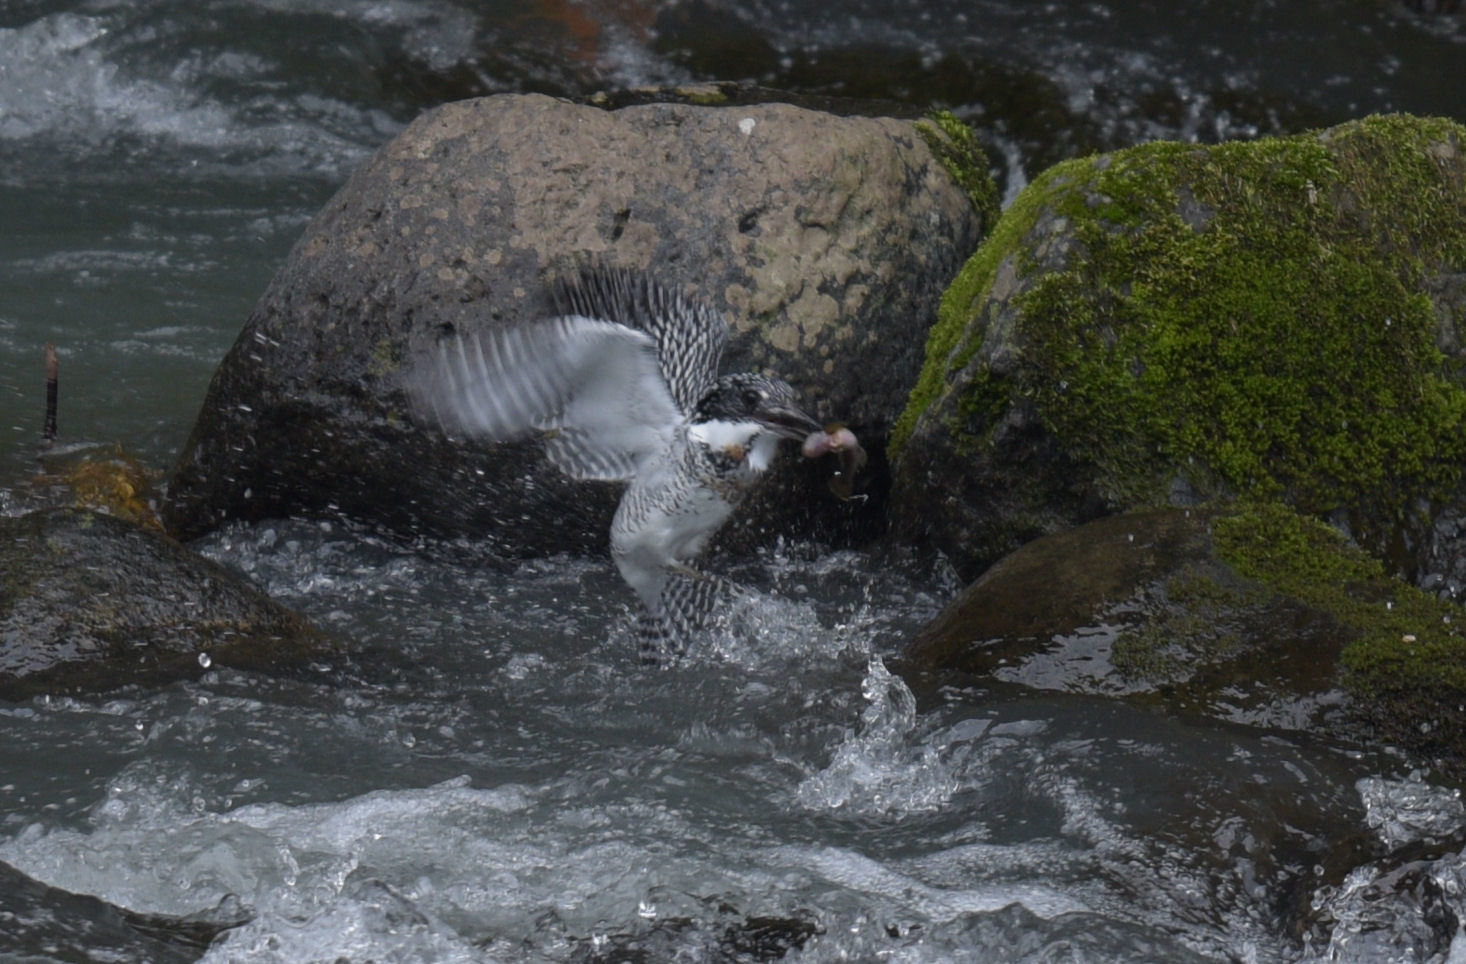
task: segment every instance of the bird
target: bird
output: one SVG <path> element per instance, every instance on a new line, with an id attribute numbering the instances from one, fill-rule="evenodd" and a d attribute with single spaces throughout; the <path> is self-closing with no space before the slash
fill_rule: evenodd
<path id="1" fill-rule="evenodd" d="M 610 528 L 610 553 L 620 574 L 642 603 L 636 631 L 643 660 L 650 662 L 685 653 L 698 631 L 705 630 L 741 590 L 734 583 L 696 567 L 709 541 L 773 465 L 780 440 L 807 440 L 825 436 L 823 426 L 800 407 L 793 387 L 780 378 L 753 372 L 718 373 L 729 332 L 725 319 L 702 302 L 631 269 L 583 269 L 550 285 L 557 315 L 527 324 L 451 333 L 438 341 L 436 353 L 411 381 L 410 390 L 418 410 L 432 417 L 447 434 L 501 442 L 539 433 L 548 460 L 571 479 L 625 482 Z M 826 451 L 835 441 L 805 448 Z"/>

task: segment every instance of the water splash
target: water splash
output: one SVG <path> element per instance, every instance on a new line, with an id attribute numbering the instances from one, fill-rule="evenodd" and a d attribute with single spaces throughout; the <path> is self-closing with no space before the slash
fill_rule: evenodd
<path id="1" fill-rule="evenodd" d="M 1365 822 L 1391 852 L 1390 856 L 1352 869 L 1338 885 L 1321 888 L 1313 897 L 1312 911 L 1323 927 L 1318 951 L 1307 958 L 1311 961 L 1428 961 L 1455 964 L 1466 959 L 1466 851 L 1433 858 L 1416 845 L 1459 839 L 1466 828 L 1466 812 L 1458 790 L 1432 786 L 1413 773 L 1408 780 L 1394 780 L 1375 777 L 1362 778 L 1355 784 L 1365 807 Z"/>
<path id="2" fill-rule="evenodd" d="M 1406 844 L 1425 839 L 1446 839 L 1461 831 L 1466 824 L 1466 804 L 1462 803 L 1460 789 L 1430 786 L 1416 774 L 1407 780 L 1391 780 L 1375 777 L 1362 778 L 1355 785 L 1366 810 L 1366 823 L 1389 849 L 1394 850 Z"/>
<path id="3" fill-rule="evenodd" d="M 483 964 L 485 953 L 382 881 L 370 879 L 354 883 L 343 892 L 343 899 L 332 903 L 308 917 L 286 923 L 275 916 L 258 917 L 227 933 L 200 960 L 200 964 L 231 964 L 238 961 L 290 964 L 301 961 L 388 960 L 409 964 Z"/>
<path id="4" fill-rule="evenodd" d="M 913 739 L 917 722 L 914 696 L 904 682 L 890 673 L 879 656 L 871 656 L 860 690 L 869 704 L 860 717 L 859 727 L 837 746 L 828 766 L 804 779 L 794 792 L 796 802 L 807 809 L 835 811 L 864 815 L 922 813 L 942 808 L 961 787 L 950 762 L 943 760 L 939 748 Z"/>

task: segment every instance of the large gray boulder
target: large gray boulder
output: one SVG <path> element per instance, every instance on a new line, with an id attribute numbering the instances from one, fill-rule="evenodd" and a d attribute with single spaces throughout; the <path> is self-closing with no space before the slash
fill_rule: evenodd
<path id="1" fill-rule="evenodd" d="M 0 520 L 0 699 L 16 700 L 43 693 L 62 694 L 99 692 L 129 684 L 157 685 L 198 675 L 214 664 L 261 671 L 283 670 L 334 651 L 336 645 L 297 614 L 276 603 L 243 578 L 153 530 L 103 513 L 82 509 L 53 509 Z"/>
<path id="2" fill-rule="evenodd" d="M 404 377 L 449 332 L 526 322 L 551 313 L 546 278 L 587 264 L 642 269 L 723 311 L 734 330 L 724 369 L 766 368 L 791 381 L 815 416 L 849 422 L 876 457 L 873 490 L 880 495 L 883 442 L 921 365 L 922 347 L 942 291 L 976 244 L 982 226 L 975 202 L 933 152 L 955 150 L 941 124 L 874 117 L 843 117 L 777 103 L 731 106 L 656 103 L 606 110 L 533 95 L 505 95 L 445 105 L 424 115 L 362 166 L 306 230 L 217 372 L 170 485 L 164 521 L 185 539 L 229 520 L 336 511 L 398 530 L 494 537 L 509 551 L 532 553 L 602 547 L 618 487 L 570 482 L 545 462 L 533 442 L 492 446 L 451 442 L 409 418 Z M 805 464 L 790 450 L 769 486 L 740 513 L 732 541 L 773 531 L 801 534 L 850 532 L 880 517 L 880 498 L 857 504 L 837 502 L 823 488 L 829 468 Z"/>

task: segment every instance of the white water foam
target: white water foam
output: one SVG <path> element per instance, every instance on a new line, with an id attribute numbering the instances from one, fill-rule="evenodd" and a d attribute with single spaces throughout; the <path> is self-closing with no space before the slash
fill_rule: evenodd
<path id="1" fill-rule="evenodd" d="M 164 135 L 188 144 L 214 147 L 226 142 L 230 125 L 228 113 L 218 105 L 195 101 L 181 90 L 154 81 L 122 79 L 117 66 L 106 59 L 102 43 L 110 31 L 104 18 L 60 12 L 22 27 L 0 31 L 0 138 L 20 139 L 59 131 L 94 138 L 111 130 L 130 129 L 143 133 Z"/>
<path id="2" fill-rule="evenodd" d="M 332 902 L 358 866 L 389 867 L 416 850 L 407 844 L 431 830 L 432 844 L 420 854 L 451 852 L 468 859 L 489 843 L 481 835 L 478 821 L 525 808 L 531 799 L 521 788 L 472 789 L 464 777 L 420 790 L 376 791 L 342 803 L 291 807 L 278 804 L 251 805 L 214 813 L 194 794 L 186 774 L 148 763 L 130 767 L 111 782 L 107 798 L 92 811 L 92 830 L 46 829 L 34 824 L 0 845 L 0 858 L 35 878 L 72 892 L 92 894 L 138 912 L 181 916 L 205 911 L 232 894 L 250 908 L 274 907 L 278 913 L 309 914 Z"/>
<path id="3" fill-rule="evenodd" d="M 272 90 L 229 104 L 207 92 L 217 80 L 247 87 L 270 76 L 277 66 L 253 54 L 230 52 L 209 59 L 188 53 L 172 64 L 128 63 L 126 50 L 114 51 L 115 19 L 67 12 L 49 15 L 21 27 L 0 29 L 0 141 L 22 146 L 37 140 L 73 155 L 108 149 L 121 137 L 138 137 L 152 146 L 190 151 L 204 158 L 175 166 L 177 175 L 242 162 L 254 170 L 339 174 L 355 165 L 374 147 L 400 126 L 381 110 L 365 109 L 315 94 L 303 94 L 282 104 Z M 43 173 L 34 164 L 2 176 L 13 179 Z M 255 97 L 274 98 L 268 104 Z"/>
<path id="4" fill-rule="evenodd" d="M 1311 902 L 1315 918 L 1328 924 L 1321 946 L 1306 958 L 1311 961 L 1332 961 L 1418 960 L 1455 964 L 1466 961 L 1466 934 L 1461 925 L 1466 919 L 1466 855 L 1465 851 L 1430 860 L 1381 860 L 1353 868 L 1338 885 L 1321 888 Z M 1355 783 L 1365 808 L 1365 822 L 1391 851 L 1420 842 L 1448 839 L 1462 832 L 1466 817 L 1459 790 L 1430 785 L 1414 773 L 1406 780 L 1366 777 Z"/>
<path id="5" fill-rule="evenodd" d="M 632 802 L 566 803 L 594 795 L 577 781 L 541 792 L 511 785 L 479 790 L 465 776 L 420 789 L 373 791 L 335 803 L 250 805 L 214 812 L 194 789 L 186 770 L 140 762 L 117 777 L 85 830 L 30 826 L 0 844 L 0 859 L 38 880 L 148 914 L 206 916 L 222 904 L 252 918 L 217 942 L 204 960 L 415 960 L 523 959 L 528 946 L 554 960 L 564 948 L 604 931 L 708 917 L 707 895 L 722 895 L 715 908 L 737 901 L 754 914 L 791 914 L 783 870 L 760 867 L 758 853 L 704 849 L 708 831 L 663 805 Z"/>

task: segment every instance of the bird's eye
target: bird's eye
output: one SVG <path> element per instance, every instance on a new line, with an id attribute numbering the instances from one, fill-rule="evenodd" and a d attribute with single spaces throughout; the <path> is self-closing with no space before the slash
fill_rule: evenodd
<path id="1" fill-rule="evenodd" d="M 742 396 L 742 400 L 745 406 L 749 408 L 754 408 L 762 401 L 763 393 L 755 389 L 750 388 L 743 391 Z"/>

